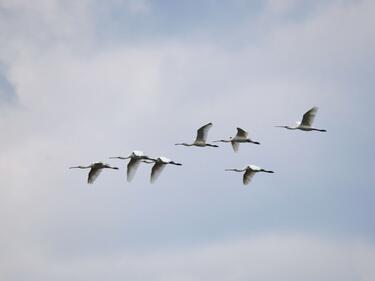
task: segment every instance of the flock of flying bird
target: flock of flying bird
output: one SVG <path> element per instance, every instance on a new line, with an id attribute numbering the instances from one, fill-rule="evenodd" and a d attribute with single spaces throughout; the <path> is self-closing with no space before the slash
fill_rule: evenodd
<path id="1" fill-rule="evenodd" d="M 140 163 L 153 164 L 151 171 L 151 175 L 150 179 L 151 183 L 155 182 L 158 177 L 166 165 L 174 165 L 181 166 L 181 163 L 177 163 L 165 157 L 152 158 L 139 151 L 134 151 L 127 157 L 110 157 L 110 159 L 130 160 L 127 165 L 127 181 L 130 182 L 133 178 Z M 291 130 L 313 131 L 326 132 L 326 130 L 311 127 L 319 107 L 314 107 L 303 115 L 302 121 L 298 122 L 295 127 L 285 126 L 275 126 L 278 127 L 285 128 Z M 208 123 L 197 130 L 197 135 L 195 141 L 192 143 L 178 143 L 174 145 L 204 147 L 218 147 L 218 145 L 207 143 L 207 137 L 209 129 L 214 125 L 212 123 Z M 120 168 L 111 166 L 102 162 L 96 162 L 87 166 L 78 166 L 70 167 L 70 169 L 78 168 L 79 169 L 90 169 L 87 182 L 91 185 L 99 175 L 103 169 L 113 169 L 117 170 Z M 231 143 L 233 150 L 237 153 L 240 143 L 246 143 L 261 144 L 258 142 L 250 139 L 247 132 L 241 128 L 237 128 L 237 135 L 226 140 L 218 140 L 213 142 Z M 254 165 L 248 165 L 242 169 L 226 169 L 226 171 L 243 172 L 243 184 L 247 185 L 255 174 L 259 172 L 274 173 L 273 171 L 263 169 Z"/>

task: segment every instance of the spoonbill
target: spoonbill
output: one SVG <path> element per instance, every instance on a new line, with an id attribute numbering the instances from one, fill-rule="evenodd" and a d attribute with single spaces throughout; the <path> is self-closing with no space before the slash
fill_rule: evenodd
<path id="1" fill-rule="evenodd" d="M 182 164 L 181 163 L 177 163 L 165 157 L 161 156 L 156 159 L 151 159 L 150 161 L 144 160 L 143 161 L 143 162 L 148 163 L 154 163 L 151 172 L 150 182 L 153 183 L 155 182 L 165 167 L 165 166 L 169 164 L 173 165 L 182 166 Z"/>
<path id="2" fill-rule="evenodd" d="M 127 165 L 127 181 L 130 182 L 131 182 L 134 176 L 141 161 L 146 159 L 147 160 L 152 160 L 152 158 L 151 158 L 146 155 L 141 151 L 134 151 L 127 157 L 120 157 L 122 156 L 114 157 L 110 157 L 110 159 L 122 159 L 120 160 L 130 159 L 130 160 Z"/>
<path id="3" fill-rule="evenodd" d="M 197 130 L 197 134 L 196 138 L 194 142 L 190 144 L 186 143 L 178 143 L 174 145 L 178 145 L 189 146 L 206 147 L 206 146 L 213 147 L 219 147 L 216 145 L 214 145 L 206 143 L 207 139 L 208 132 L 209 130 L 213 125 L 212 123 L 208 123 Z"/>
<path id="4" fill-rule="evenodd" d="M 296 127 L 282 126 L 275 126 L 278 127 L 285 128 L 290 130 L 294 130 L 311 131 L 327 132 L 327 130 L 314 128 L 313 129 L 312 124 L 317 113 L 318 109 L 318 107 L 313 107 L 303 115 L 303 117 L 302 121 L 300 121 L 296 122 Z"/>
<path id="5" fill-rule="evenodd" d="M 243 184 L 245 185 L 249 184 L 252 178 L 256 173 L 261 172 L 270 173 L 274 173 L 274 171 L 266 170 L 254 165 L 248 165 L 243 169 L 226 169 L 225 171 L 244 172 L 245 172 L 243 176 Z"/>
<path id="6" fill-rule="evenodd" d="M 101 173 L 102 169 L 106 169 L 105 168 L 118 170 L 120 168 L 116 167 L 111 167 L 110 165 L 102 163 L 103 162 L 95 162 L 90 165 L 86 166 L 75 166 L 68 168 L 71 169 L 76 169 L 74 168 L 81 169 L 90 169 L 88 176 L 88 181 L 87 179 L 88 184 L 92 184 L 99 175 Z"/>
<path id="7" fill-rule="evenodd" d="M 240 142 L 241 143 L 247 143 L 260 144 L 259 142 L 253 141 L 248 137 L 248 132 L 238 127 L 237 128 L 237 134 L 232 138 L 231 136 L 229 140 L 223 140 L 225 139 L 214 141 L 215 142 L 231 143 L 233 149 L 236 153 L 238 150 Z"/>

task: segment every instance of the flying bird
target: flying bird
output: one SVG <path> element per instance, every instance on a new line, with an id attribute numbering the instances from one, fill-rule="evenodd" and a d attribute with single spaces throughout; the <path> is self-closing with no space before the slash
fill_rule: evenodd
<path id="1" fill-rule="evenodd" d="M 127 157 L 120 157 L 122 156 L 114 157 L 110 157 L 110 159 L 119 159 L 123 160 L 130 159 L 130 160 L 127 165 L 127 181 L 130 182 L 131 182 L 136 172 L 139 165 L 142 160 L 152 160 L 152 158 L 151 158 L 146 155 L 141 151 L 134 151 Z"/>
<path id="2" fill-rule="evenodd" d="M 317 113 L 318 109 L 318 107 L 313 107 L 303 115 L 303 117 L 302 121 L 300 121 L 296 122 L 296 126 L 295 127 L 283 126 L 275 126 L 278 127 L 285 128 L 291 130 L 313 131 L 325 132 L 328 130 L 314 128 L 313 129 L 312 124 Z"/>
<path id="3" fill-rule="evenodd" d="M 215 142 L 231 143 L 233 149 L 236 153 L 238 150 L 240 142 L 241 143 L 251 143 L 260 145 L 259 144 L 261 143 L 251 140 L 248 136 L 248 132 L 238 127 L 237 129 L 237 133 L 234 137 L 230 137 L 230 139 L 228 140 L 223 140 L 225 139 L 214 141 Z"/>
<path id="4" fill-rule="evenodd" d="M 226 169 L 225 171 L 244 172 L 245 172 L 243 176 L 243 184 L 245 185 L 249 184 L 252 178 L 256 173 L 261 172 L 270 173 L 274 173 L 274 171 L 266 170 L 254 165 L 249 165 L 242 169 Z"/>
<path id="5" fill-rule="evenodd" d="M 197 130 L 197 134 L 196 138 L 194 142 L 190 144 L 186 143 L 178 143 L 174 145 L 178 145 L 189 146 L 206 147 L 206 146 L 213 147 L 217 147 L 219 146 L 207 143 L 206 144 L 208 132 L 209 130 L 213 125 L 212 123 L 208 123 Z"/>
<path id="6" fill-rule="evenodd" d="M 153 183 L 155 182 L 165 167 L 165 166 L 169 164 L 173 165 L 182 166 L 182 164 L 181 163 L 177 163 L 165 157 L 161 156 L 161 157 L 147 161 L 148 160 L 143 160 L 143 162 L 148 163 L 154 163 L 151 172 L 150 182 Z"/>
<path id="7" fill-rule="evenodd" d="M 106 169 L 105 168 L 118 170 L 120 168 L 116 167 L 111 167 L 110 165 L 102 163 L 103 162 L 96 162 L 92 164 L 87 166 L 75 166 L 68 168 L 71 169 L 76 169 L 74 168 L 83 169 L 90 169 L 88 176 L 88 181 L 87 179 L 88 184 L 92 184 L 96 179 L 99 175 L 101 173 L 102 169 Z"/>

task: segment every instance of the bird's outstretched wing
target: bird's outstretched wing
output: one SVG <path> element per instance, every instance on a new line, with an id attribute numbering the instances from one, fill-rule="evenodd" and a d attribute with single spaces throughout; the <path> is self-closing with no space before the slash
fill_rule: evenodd
<path id="1" fill-rule="evenodd" d="M 234 152 L 237 152 L 239 148 L 240 143 L 233 141 L 232 140 L 231 144 Z"/>
<path id="2" fill-rule="evenodd" d="M 131 182 L 134 177 L 135 174 L 140 163 L 140 160 L 138 159 L 131 158 L 127 166 L 127 181 L 130 182 Z"/>
<path id="3" fill-rule="evenodd" d="M 207 135 L 209 130 L 212 126 L 213 125 L 212 123 L 208 123 L 197 130 L 196 142 L 206 142 L 207 138 Z"/>
<path id="4" fill-rule="evenodd" d="M 102 170 L 101 168 L 96 168 L 94 167 L 90 169 L 88 176 L 88 184 L 92 184 L 96 179 L 98 177 Z"/>
<path id="5" fill-rule="evenodd" d="M 152 182 L 150 183 L 154 183 L 157 179 L 163 170 L 165 168 L 166 164 L 158 162 L 156 162 L 153 166 L 152 168 L 150 181 Z"/>
<path id="6" fill-rule="evenodd" d="M 249 184 L 252 178 L 255 174 L 256 173 L 252 170 L 250 169 L 247 169 L 244 174 L 243 177 L 243 184 L 245 185 Z"/>
<path id="7" fill-rule="evenodd" d="M 303 116 L 303 118 L 301 124 L 303 126 L 311 127 L 315 117 L 318 110 L 318 107 L 313 107 L 313 108 L 306 112 Z"/>
<path id="8" fill-rule="evenodd" d="M 248 137 L 248 133 L 244 130 L 238 127 L 237 129 L 237 133 L 235 137 L 235 138 L 240 139 L 246 139 Z"/>

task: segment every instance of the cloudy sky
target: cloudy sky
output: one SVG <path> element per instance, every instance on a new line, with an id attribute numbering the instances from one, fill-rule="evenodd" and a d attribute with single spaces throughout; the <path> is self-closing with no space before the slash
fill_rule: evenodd
<path id="1" fill-rule="evenodd" d="M 132 280 L 179 281 L 202 280 L 235 281 L 312 280 L 375 281 L 375 174 L 373 116 L 375 81 L 375 2 L 371 0 L 243 0 L 225 1 L 211 0 L 183 1 L 161 0 L 0 0 L 0 279 L 6 281 L 41 280 Z M 125 181 L 124 162 L 108 160 L 110 156 L 127 155 L 133 150 L 142 150 L 152 156 L 164 155 L 185 165 L 167 167 L 154 185 L 149 184 L 149 165 L 141 166 L 131 185 Z M 176 147 L 173 143 L 193 140 L 196 129 L 207 122 L 214 124 L 209 136 L 210 140 L 232 136 L 237 126 L 244 128 L 263 145 L 242 145 L 237 155 L 224 143 L 219 149 Z M 315 123 L 317 127 L 327 129 L 328 133 L 287 131 L 273 126 L 292 124 L 313 105 L 320 107 Z M 85 165 L 101 159 L 122 168 L 118 171 L 105 170 L 92 186 L 86 184 L 87 171 L 67 169 L 72 165 Z M 239 174 L 223 172 L 225 168 L 240 168 L 250 163 L 274 170 L 275 174 L 258 174 L 249 186 L 244 188 Z"/>

